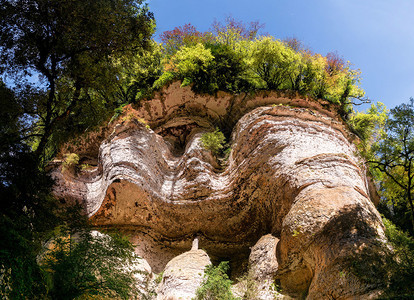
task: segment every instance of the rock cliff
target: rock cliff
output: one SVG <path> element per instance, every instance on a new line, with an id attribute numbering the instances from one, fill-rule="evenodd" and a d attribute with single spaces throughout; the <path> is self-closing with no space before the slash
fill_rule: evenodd
<path id="1" fill-rule="evenodd" d="M 116 124 L 111 124 L 79 142 L 77 146 L 67 146 L 64 151 L 76 152 L 83 161 L 97 167 L 75 173 L 62 173 L 58 167 L 52 172 L 58 181 L 54 194 L 66 201 L 80 201 L 93 222 L 99 227 L 116 227 L 129 234 L 136 245 L 136 252 L 147 261 L 155 274 L 165 270 L 164 279 L 158 289 L 165 299 L 192 299 L 195 288 L 191 288 L 180 294 L 173 291 L 181 282 L 173 279 L 175 269 L 192 271 L 176 276 L 185 278 L 202 272 L 209 261 L 230 260 L 233 279 L 249 266 L 260 289 L 259 298 L 268 299 L 272 297 L 268 282 L 275 280 L 281 287 L 282 294 L 297 298 L 321 299 L 373 298 L 381 287 L 367 284 L 350 272 L 350 261 L 355 260 L 362 251 L 381 251 L 386 249 L 382 221 L 373 203 L 374 195 L 367 179 L 363 163 L 356 153 L 351 134 L 335 114 L 330 104 L 302 98 L 295 94 L 270 92 L 236 96 L 221 94 L 214 97 L 193 94 L 189 88 L 180 88 L 177 82 L 151 100 L 143 103 L 141 107 L 129 108 Z M 210 131 L 219 125 L 230 138 L 231 153 L 227 159 L 218 159 L 202 146 L 200 139 L 203 132 Z M 189 250 L 195 237 L 199 240 L 201 250 Z M 193 285 L 201 284 L 200 276 Z"/>

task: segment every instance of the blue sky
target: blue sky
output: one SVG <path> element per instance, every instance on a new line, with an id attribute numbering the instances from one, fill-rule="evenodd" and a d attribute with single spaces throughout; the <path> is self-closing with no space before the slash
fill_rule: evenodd
<path id="1" fill-rule="evenodd" d="M 258 0 L 254 1 L 238 0 L 213 0 L 209 1 L 193 0 L 148 0 L 150 10 L 154 13 L 157 24 L 157 34 L 175 27 L 190 23 L 202 31 L 208 30 L 215 19 L 222 21 L 229 16 L 246 22 L 259 21 L 265 24 L 264 31 L 277 38 L 296 37 L 314 51 L 324 55 L 330 52 L 337 51 L 345 60 L 349 60 L 356 69 L 360 69 L 362 73 L 362 86 L 371 100 L 384 102 L 389 109 L 414 97 L 414 0 Z"/>

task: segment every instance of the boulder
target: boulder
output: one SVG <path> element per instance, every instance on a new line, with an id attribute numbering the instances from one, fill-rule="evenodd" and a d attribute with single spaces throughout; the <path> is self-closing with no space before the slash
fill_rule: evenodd
<path id="1" fill-rule="evenodd" d="M 158 288 L 157 295 L 157 300 L 176 300 L 180 299 L 185 300 L 192 300 L 196 295 L 196 291 L 200 286 L 203 280 L 205 267 L 211 263 L 210 259 L 206 252 L 202 250 L 191 250 L 174 258 L 168 262 L 163 273 L 162 280 Z"/>

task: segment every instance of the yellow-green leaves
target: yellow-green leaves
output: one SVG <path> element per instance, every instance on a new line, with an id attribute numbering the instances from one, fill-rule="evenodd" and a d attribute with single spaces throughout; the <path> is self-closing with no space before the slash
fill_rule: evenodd
<path id="1" fill-rule="evenodd" d="M 249 66 L 258 77 L 265 82 L 268 89 L 272 89 L 291 88 L 291 81 L 297 77 L 301 61 L 301 57 L 299 53 L 294 51 L 283 43 L 282 42 L 271 37 L 262 37 L 251 44 L 250 54 L 251 58 Z"/>
<path id="2" fill-rule="evenodd" d="M 371 149 L 374 144 L 384 135 L 384 127 L 387 117 L 388 119 L 386 106 L 383 103 L 379 102 L 376 105 L 372 104 L 370 108 L 365 112 L 357 112 L 352 114 L 348 122 L 354 132 L 359 136 L 361 140 L 357 146 L 361 154 L 364 158 L 368 160 L 372 159 L 374 154 Z"/>
<path id="3" fill-rule="evenodd" d="M 231 20 L 225 26 L 217 22 L 213 27 L 213 32 L 200 33 L 189 24 L 164 34 L 165 46 L 171 50 L 159 48 L 151 58 L 156 60 L 159 64 L 155 67 L 150 63 L 146 63 L 147 57 L 141 56 L 143 63 L 137 64 L 136 73 L 143 75 L 147 69 L 152 74 L 158 73 L 157 77 L 148 83 L 150 90 L 159 89 L 174 80 L 182 80 L 182 86 L 191 85 L 195 92 L 214 94 L 219 90 L 235 93 L 254 91 L 258 89 L 277 90 L 293 90 L 316 99 L 323 99 L 338 104 L 338 111 L 343 117 L 352 111 L 352 100 L 364 98 L 364 92 L 360 87 L 360 72 L 351 68 L 350 62 L 345 62 L 337 53 L 330 53 L 325 56 L 313 52 L 295 44 L 284 42 L 269 36 L 256 36 L 261 24 L 254 24 L 247 28 L 244 24 Z M 141 75 L 139 82 L 144 82 Z"/>
<path id="4" fill-rule="evenodd" d="M 214 132 L 204 133 L 201 137 L 201 141 L 204 148 L 208 150 L 212 151 L 213 154 L 216 155 L 220 152 L 220 150 L 224 148 L 225 138 L 224 134 L 217 128 Z"/>
<path id="5" fill-rule="evenodd" d="M 77 165 L 78 165 L 79 161 L 79 157 L 77 154 L 73 153 L 66 153 L 62 165 L 62 173 L 69 171 L 74 172 Z"/>
<path id="6" fill-rule="evenodd" d="M 174 73 L 170 72 L 164 72 L 154 83 L 152 87 L 153 87 L 154 90 L 157 90 L 161 88 L 167 84 L 172 82 L 175 77 Z"/>
<path id="7" fill-rule="evenodd" d="M 187 47 L 183 47 L 173 56 L 171 60 L 173 63 L 173 70 L 177 72 L 184 77 L 190 74 L 196 72 L 199 68 L 203 69 L 207 67 L 210 62 L 214 59 L 213 55 L 211 53 L 210 49 L 206 49 L 203 44 L 199 43 L 194 46 Z"/>

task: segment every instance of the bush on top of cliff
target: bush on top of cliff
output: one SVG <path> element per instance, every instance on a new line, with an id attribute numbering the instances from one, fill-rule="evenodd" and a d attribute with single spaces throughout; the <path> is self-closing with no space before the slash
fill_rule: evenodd
<path id="1" fill-rule="evenodd" d="M 201 33 L 193 26 L 189 24 L 161 34 L 162 43 L 153 43 L 154 50 L 152 55 L 145 54 L 138 56 L 134 67 L 128 69 L 129 78 L 138 78 L 133 82 L 138 82 L 141 77 L 141 70 L 148 65 L 152 67 L 147 75 L 152 79 L 146 86 L 136 93 L 144 97 L 174 81 L 180 80 L 183 86 L 190 85 L 195 92 L 213 94 L 220 90 L 232 93 L 249 92 L 259 90 L 293 90 L 317 99 L 323 99 L 339 105 L 340 112 L 343 116 L 352 110 L 351 105 L 355 99 L 363 100 L 364 92 L 360 86 L 360 71 L 352 69 L 350 62 L 345 62 L 337 53 L 330 53 L 324 56 L 303 48 L 297 40 L 293 39 L 282 41 L 269 36 L 258 35 L 258 31 L 263 26 L 256 22 L 247 25 L 230 18 L 224 25 L 217 22 L 213 24 L 213 30 Z"/>

